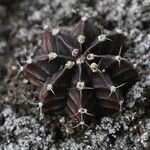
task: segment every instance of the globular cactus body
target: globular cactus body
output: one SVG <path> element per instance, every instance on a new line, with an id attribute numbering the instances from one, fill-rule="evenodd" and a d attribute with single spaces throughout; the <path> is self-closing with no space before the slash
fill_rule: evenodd
<path id="1" fill-rule="evenodd" d="M 59 29 L 48 27 L 44 29 L 43 42 L 43 47 L 42 54 L 38 55 L 29 62 L 25 66 L 23 71 L 29 81 L 34 85 L 38 87 L 39 93 L 39 99 L 43 102 L 42 109 L 43 113 L 54 113 L 66 111 L 72 119 L 79 121 L 81 125 L 85 124 L 86 119 L 93 115 L 94 113 L 98 113 L 100 109 L 121 110 L 124 102 L 123 96 L 126 88 L 132 85 L 135 80 L 137 76 L 137 73 L 130 62 L 122 57 L 122 55 L 125 51 L 124 44 L 125 39 L 126 39 L 124 35 L 120 33 L 112 32 L 106 35 L 100 33 L 99 29 L 93 25 L 92 19 L 83 20 L 81 19 L 77 24 L 73 32 L 74 33 L 66 34 L 62 33 Z"/>

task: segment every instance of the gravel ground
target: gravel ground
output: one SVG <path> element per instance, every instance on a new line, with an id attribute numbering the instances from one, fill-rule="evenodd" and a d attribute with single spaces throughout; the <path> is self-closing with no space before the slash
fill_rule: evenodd
<path id="1" fill-rule="evenodd" d="M 150 0 L 91 0 L 93 1 L 87 0 L 50 0 L 21 0 L 23 1 L 15 0 L 0 0 L 0 149 L 5 150 L 26 150 L 30 149 L 39 150 L 57 149 L 72 150 L 78 150 L 82 149 L 89 150 L 104 150 L 108 149 L 119 150 L 141 150 L 150 149 L 150 14 Z M 36 110 L 36 106 L 32 105 L 27 102 L 37 102 L 36 91 L 29 85 L 27 80 L 20 74 L 18 81 L 15 78 L 19 68 L 17 61 L 25 60 L 25 54 L 30 55 L 34 55 L 41 47 L 41 36 L 42 30 L 37 26 L 42 25 L 48 22 L 53 25 L 57 25 L 66 27 L 74 24 L 77 19 L 71 9 L 80 9 L 80 14 L 82 15 L 86 13 L 97 14 L 95 18 L 98 25 L 103 25 L 105 29 L 123 32 L 128 38 L 130 49 L 125 55 L 132 62 L 133 62 L 139 71 L 139 80 L 130 88 L 126 98 L 127 102 L 126 108 L 123 112 L 100 118 L 98 124 L 92 124 L 90 128 L 85 130 L 84 132 L 78 129 L 76 130 L 71 128 L 66 116 L 47 117 L 43 120 L 39 120 L 39 114 Z"/>

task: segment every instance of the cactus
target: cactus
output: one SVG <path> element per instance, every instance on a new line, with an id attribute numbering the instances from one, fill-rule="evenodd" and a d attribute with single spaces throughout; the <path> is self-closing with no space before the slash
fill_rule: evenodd
<path id="1" fill-rule="evenodd" d="M 124 98 L 127 89 L 134 83 L 137 78 L 137 71 L 129 61 L 122 56 L 126 50 L 125 43 L 126 37 L 122 33 L 112 32 L 108 34 L 104 34 L 100 32 L 99 28 L 95 26 L 93 21 L 90 17 L 85 19 L 81 19 L 74 28 L 72 33 L 64 33 L 58 28 L 54 28 L 50 26 L 45 26 L 42 41 L 43 39 L 43 49 L 41 50 L 42 54 L 38 54 L 34 58 L 28 57 L 27 61 L 25 61 L 25 65 L 21 69 L 31 84 L 35 85 L 39 92 L 39 97 L 41 109 L 40 109 L 43 113 L 50 114 L 62 112 L 64 111 L 68 113 L 71 119 L 78 122 L 77 126 L 82 125 L 86 125 L 86 121 L 88 120 L 96 114 L 109 111 L 121 111 L 125 103 Z"/>

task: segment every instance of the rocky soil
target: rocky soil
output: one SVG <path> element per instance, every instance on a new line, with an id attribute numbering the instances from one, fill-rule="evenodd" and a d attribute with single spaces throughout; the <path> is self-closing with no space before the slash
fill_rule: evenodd
<path id="1" fill-rule="evenodd" d="M 49 150 L 47 149 L 76 150 L 84 149 L 87 150 L 104 150 L 108 149 L 119 150 L 141 150 L 150 149 L 150 0 L 144 0 L 80 0 L 21 0 L 23 1 L 15 0 L 0 0 L 0 150 Z M 100 118 L 98 124 L 91 124 L 91 127 L 84 130 L 78 129 L 73 129 L 68 122 L 68 118 L 65 116 L 46 117 L 42 120 L 40 120 L 36 105 L 30 103 L 33 102 L 38 102 L 34 88 L 30 85 L 21 73 L 16 81 L 16 75 L 19 69 L 18 61 L 25 60 L 25 55 L 35 55 L 41 48 L 41 35 L 42 31 L 40 27 L 49 22 L 50 24 L 55 26 L 59 25 L 64 27 L 71 26 L 75 23 L 77 19 L 74 14 L 73 10 L 79 9 L 80 14 L 83 15 L 87 13 L 96 15 L 95 18 L 96 23 L 103 26 L 108 30 L 115 30 L 119 32 L 122 32 L 127 36 L 130 49 L 125 55 L 134 65 L 139 71 L 139 80 L 132 87 L 129 91 L 126 98 L 127 102 L 127 106 L 123 112 Z"/>

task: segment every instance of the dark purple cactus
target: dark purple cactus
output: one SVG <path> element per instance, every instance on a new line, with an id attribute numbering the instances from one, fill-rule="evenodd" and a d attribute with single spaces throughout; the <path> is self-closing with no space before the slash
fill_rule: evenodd
<path id="1" fill-rule="evenodd" d="M 41 101 L 43 113 L 56 113 L 64 111 L 68 113 L 70 117 L 79 122 L 79 125 L 85 125 L 86 120 L 91 116 L 102 112 L 102 110 L 121 110 L 124 103 L 124 94 L 127 89 L 134 83 L 137 76 L 137 71 L 133 67 L 129 61 L 122 57 L 122 55 L 126 50 L 124 44 L 125 39 L 126 39 L 124 35 L 120 33 L 112 32 L 106 35 L 101 33 L 97 27 L 92 24 L 94 24 L 91 19 L 83 18 L 77 23 L 72 33 L 68 34 L 63 33 L 57 28 L 47 27 L 44 29 L 43 42 L 43 50 L 41 50 L 42 54 L 35 56 L 37 57 L 32 59 L 30 58 L 28 59 L 23 71 L 28 80 L 34 85 L 38 87 L 39 91 L 39 100 Z"/>

